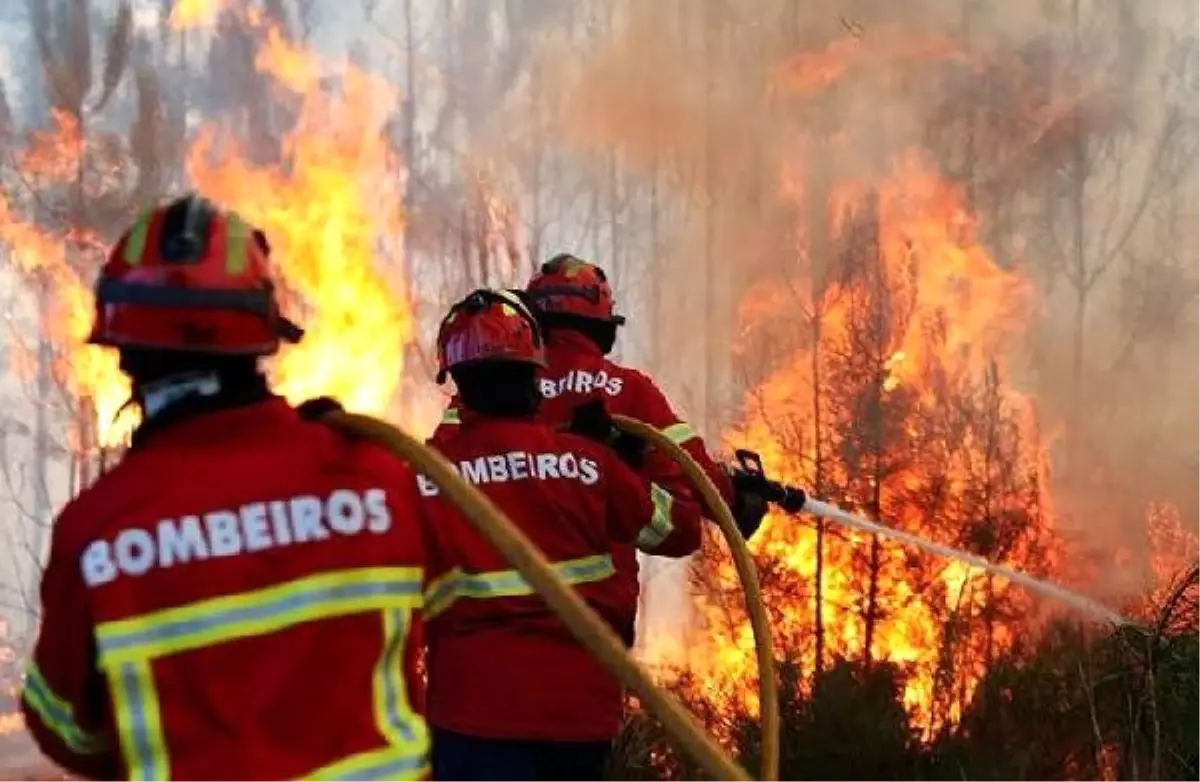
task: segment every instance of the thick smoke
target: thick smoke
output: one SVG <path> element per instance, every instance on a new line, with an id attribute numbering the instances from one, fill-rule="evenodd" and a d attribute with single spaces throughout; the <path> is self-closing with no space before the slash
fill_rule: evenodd
<path id="1" fill-rule="evenodd" d="M 690 3 L 616 4 L 609 34 L 550 46 L 545 56 L 559 115 L 546 140 L 599 160 L 613 154 L 634 177 L 656 177 L 674 210 L 670 238 L 644 265 L 632 296 L 646 296 L 644 279 L 652 276 L 663 305 L 640 310 L 634 323 L 672 347 L 653 368 L 694 403 L 693 414 L 716 427 L 736 417 L 742 390 L 752 387 L 791 335 L 769 333 L 772 344 L 745 344 L 747 293 L 804 265 L 813 275 L 836 275 L 845 258 L 822 257 L 819 241 L 797 234 L 796 197 L 884 173 L 908 150 L 916 150 L 962 191 L 996 263 L 1030 281 L 1034 295 L 1021 338 L 1005 356 L 1022 390 L 1034 396 L 1051 459 L 1056 522 L 1072 553 L 1093 559 L 1096 590 L 1116 599 L 1139 588 L 1141 571 L 1153 554 L 1147 522 L 1168 505 L 1193 532 L 1197 523 L 1197 329 L 1196 42 L 1193 11 L 1184 1 L 1149 3 Z"/>

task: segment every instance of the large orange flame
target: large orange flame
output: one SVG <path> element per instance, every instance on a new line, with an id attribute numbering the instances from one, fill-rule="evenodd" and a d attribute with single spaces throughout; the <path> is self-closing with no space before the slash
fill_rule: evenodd
<path id="1" fill-rule="evenodd" d="M 1031 400 L 1012 388 L 1001 360 L 1013 336 L 1020 332 L 1031 288 L 1019 275 L 1000 269 L 975 237 L 975 222 L 958 193 L 911 152 L 898 160 L 890 177 L 841 185 L 833 193 L 829 235 L 859 256 L 817 290 L 810 270 L 788 287 L 776 280 L 747 296 L 742 315 L 751 338 L 763 341 L 798 332 L 808 334 L 790 356 L 771 358 L 766 380 L 749 394 L 740 423 L 726 436 L 731 445 L 759 450 L 768 471 L 782 480 L 820 488 L 830 499 L 882 516 L 887 523 L 941 541 L 970 547 L 993 559 L 1036 570 L 1052 540 L 1044 493 L 1045 462 Z M 995 618 L 1001 607 L 1025 600 L 1007 585 L 958 562 L 937 561 L 840 528 L 823 535 L 821 592 L 824 665 L 839 658 L 880 660 L 898 665 L 908 674 L 904 700 L 917 722 L 930 730 L 957 718 L 990 660 L 1011 643 L 1011 626 Z M 817 539 L 808 521 L 773 514 L 753 546 L 769 568 L 768 585 L 779 642 L 813 669 Z M 738 599 L 703 598 L 700 603 L 708 620 L 735 633 L 698 660 L 710 698 L 753 710 L 755 697 L 747 686 L 723 693 L 721 683 L 742 682 L 753 667 L 751 637 L 741 620 Z M 731 565 L 720 558 L 708 575 L 707 595 L 729 595 L 735 583 Z M 949 648 L 943 630 L 948 619 L 969 630 Z M 989 539 L 989 523 L 1002 526 L 1004 540 Z M 957 676 L 951 690 L 942 679 Z"/>
<path id="2" fill-rule="evenodd" d="M 380 106 L 391 108 L 396 96 L 389 86 L 349 64 L 340 70 L 340 96 L 326 80 L 327 69 L 311 55 L 285 41 L 275 30 L 270 30 L 256 61 L 260 70 L 302 100 L 296 126 L 283 140 L 285 164 L 275 167 L 256 166 L 237 151 L 237 146 L 211 131 L 202 134 L 189 154 L 188 173 L 202 192 L 233 207 L 266 232 L 299 318 L 309 328 L 303 343 L 285 352 L 273 368 L 279 392 L 294 400 L 321 394 L 333 395 L 354 411 L 384 413 L 392 399 L 403 369 L 403 349 L 412 337 L 412 315 L 407 301 L 383 275 L 375 262 L 383 254 L 397 255 L 402 225 L 396 166 L 385 137 L 370 120 Z"/>
<path id="3" fill-rule="evenodd" d="M 388 85 L 348 63 L 335 67 L 290 44 L 275 29 L 266 29 L 256 65 L 294 105 L 296 122 L 283 137 L 281 163 L 268 166 L 252 163 L 217 127 L 204 127 L 187 155 L 187 172 L 197 188 L 262 228 L 269 237 L 285 297 L 284 308 L 308 329 L 303 343 L 282 353 L 269 367 L 278 390 L 293 401 L 321 394 L 334 396 L 355 412 L 380 413 L 388 410 L 403 371 L 403 350 L 412 335 L 412 316 L 404 289 L 388 280 L 378 260 L 397 257 L 402 224 L 396 162 L 374 117 L 394 107 L 397 96 Z M 47 301 L 39 332 L 55 346 L 57 377 L 71 398 L 86 401 L 95 418 L 88 442 L 114 446 L 127 436 L 129 425 L 113 426 L 113 416 L 129 397 L 128 385 L 118 368 L 115 352 L 85 345 L 93 313 L 92 282 L 106 242 L 76 228 L 56 229 L 54 221 L 35 220 L 37 196 L 14 190 L 0 194 L 0 239 L 11 248 L 17 267 L 43 286 Z M 52 130 L 34 133 L 18 161 L 31 193 L 46 189 L 66 190 L 74 182 L 89 144 L 70 115 L 54 112 Z M 262 24 L 255 15 L 246 23 Z M 26 344 L 21 355 L 33 355 Z"/>

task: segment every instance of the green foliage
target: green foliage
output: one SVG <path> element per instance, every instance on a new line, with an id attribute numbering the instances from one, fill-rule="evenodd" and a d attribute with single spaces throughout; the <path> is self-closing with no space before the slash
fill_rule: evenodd
<path id="1" fill-rule="evenodd" d="M 780 772 L 783 779 L 917 779 L 919 753 L 914 752 L 916 737 L 902 703 L 902 676 L 896 667 L 884 664 L 867 666 L 857 662 L 838 661 L 813 681 L 811 697 L 805 697 L 797 666 L 787 663 L 781 665 L 781 698 L 784 704 Z M 738 756 L 753 771 L 760 766 L 761 725 L 748 718 L 742 718 L 737 736 Z"/>
<path id="2" fill-rule="evenodd" d="M 782 726 L 781 779 L 998 779 L 1196 779 L 1200 768 L 1200 645 L 1194 625 L 1165 636 L 1136 627 L 1102 631 L 1063 621 L 1046 627 L 1035 644 L 1014 649 L 1009 656 L 994 662 L 959 721 L 931 741 L 922 743 L 903 706 L 904 672 L 894 666 L 838 660 L 811 682 L 793 660 L 779 664 Z M 700 779 L 698 772 L 676 754 L 655 718 L 634 708 L 614 753 L 609 779 Z M 762 730 L 754 715 L 739 714 L 733 719 L 693 695 L 698 689 L 685 677 L 676 682 L 675 691 L 715 735 L 728 737 L 727 743 L 753 775 L 760 766 Z"/>

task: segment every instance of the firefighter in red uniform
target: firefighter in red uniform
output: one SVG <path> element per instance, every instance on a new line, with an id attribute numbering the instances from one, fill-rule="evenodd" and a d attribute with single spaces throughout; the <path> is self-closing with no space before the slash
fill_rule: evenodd
<path id="1" fill-rule="evenodd" d="M 552 428 L 538 419 L 537 371 L 544 359 L 537 321 L 517 296 L 504 292 L 480 290 L 453 307 L 443 323 L 438 338 L 440 381 L 452 375 L 462 402 L 461 425 L 437 446 L 465 479 L 478 485 L 525 533 L 581 595 L 618 633 L 630 639 L 637 605 L 616 577 L 611 552 L 614 539 L 665 556 L 685 556 L 700 546 L 700 513 L 696 503 L 674 500 L 668 492 L 639 478 L 608 446 Z M 436 516 L 429 525 L 436 542 L 425 608 L 428 637 L 428 717 L 433 730 L 434 776 L 440 779 L 600 779 L 611 742 L 619 729 L 623 705 L 621 685 L 579 644 L 515 570 L 449 506 L 431 498 Z M 421 493 L 434 498 L 437 488 L 419 476 Z"/>
<path id="2" fill-rule="evenodd" d="M 261 232 L 196 196 L 147 211 L 121 239 L 99 277 L 93 343 L 116 348 L 144 418 L 123 461 L 65 507 L 54 526 L 49 560 L 42 579 L 42 626 L 21 699 L 29 728 L 44 753 L 77 775 L 99 779 L 421 778 L 428 775 L 428 733 L 415 665 L 418 640 L 411 631 L 422 607 L 426 540 L 416 518 L 422 507 L 412 470 L 376 446 L 347 440 L 271 393 L 256 361 L 302 333 L 280 315 L 269 275 L 269 248 Z"/>
<path id="3" fill-rule="evenodd" d="M 526 287 L 525 296 L 545 331 L 547 368 L 540 373 L 539 388 L 545 400 L 539 413 L 544 420 L 560 426 L 571 422 L 576 431 L 594 434 L 610 430 L 610 439 L 633 451 L 631 439 L 617 433 L 602 411 L 641 420 L 659 429 L 697 460 L 731 508 L 743 536 L 748 539 L 758 530 L 766 511 L 766 502 L 746 485 L 735 488 L 726 469 L 709 455 L 703 440 L 690 425 L 681 420 L 655 382 L 641 371 L 616 364 L 607 358 L 614 345 L 618 327 L 624 325 L 625 317 L 615 314 L 613 291 L 602 268 L 571 255 L 561 254 L 545 262 Z M 642 475 L 655 479 L 670 475 L 672 468 L 661 455 L 652 450 L 646 454 Z M 450 404 L 434 437 L 435 441 L 450 434 L 458 424 L 461 415 L 456 398 Z M 631 551 L 616 551 L 622 572 L 632 573 L 636 590 L 637 565 Z M 693 493 L 685 477 L 660 479 L 674 494 Z"/>

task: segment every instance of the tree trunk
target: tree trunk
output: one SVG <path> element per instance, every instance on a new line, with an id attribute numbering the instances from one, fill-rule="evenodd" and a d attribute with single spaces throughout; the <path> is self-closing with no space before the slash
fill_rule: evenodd
<path id="1" fill-rule="evenodd" d="M 719 338 L 716 315 L 718 307 L 717 272 L 718 263 L 714 253 L 716 208 L 715 190 L 716 186 L 716 153 L 712 130 L 714 119 L 714 99 L 716 71 L 716 23 L 713 12 L 714 0 L 706 0 L 703 33 L 705 90 L 704 193 L 704 234 L 703 259 L 705 296 L 703 315 L 705 325 L 704 386 L 704 424 L 706 432 L 711 433 L 717 425 L 716 394 L 717 378 L 716 343 Z"/>
<path id="2" fill-rule="evenodd" d="M 821 365 L 823 330 L 824 266 L 829 250 L 827 194 L 828 196 L 827 171 L 817 153 L 814 160 L 812 186 L 804 201 L 805 228 L 804 233 L 807 238 L 808 267 L 811 295 L 810 307 L 811 379 L 813 430 L 813 457 L 814 469 L 812 490 L 819 496 L 824 496 L 825 463 L 822 400 L 823 394 Z M 824 565 L 826 522 L 822 517 L 815 517 L 816 545 L 814 583 L 814 675 L 820 676 L 824 668 Z"/>
<path id="3" fill-rule="evenodd" d="M 36 367 L 36 381 L 37 396 L 35 404 L 33 471 L 33 528 L 31 538 L 32 554 L 36 557 L 34 569 L 29 576 L 28 594 L 38 595 L 40 580 L 40 565 L 51 527 L 51 499 L 49 494 L 50 424 L 48 413 L 49 401 L 52 397 L 52 377 L 53 347 L 46 335 L 45 324 L 50 317 L 51 306 L 47 280 L 39 273 L 36 280 L 39 332 Z"/>
<path id="4" fill-rule="evenodd" d="M 883 390 L 888 373 L 886 364 L 889 357 L 888 292 L 884 258 L 879 242 L 879 214 L 877 194 L 871 200 L 871 250 L 875 255 L 869 272 L 872 280 L 871 305 L 868 340 L 871 357 L 871 367 L 865 443 L 870 461 L 870 490 L 869 512 L 875 520 L 881 517 L 881 499 L 884 477 L 883 457 L 886 446 L 884 433 L 885 417 Z M 869 666 L 873 658 L 872 646 L 877 623 L 882 545 L 878 535 L 872 535 L 869 562 L 869 585 L 864 621 L 864 660 Z"/>
<path id="5" fill-rule="evenodd" d="M 1084 356 L 1086 309 L 1088 290 L 1088 275 L 1086 253 L 1086 204 L 1085 193 L 1087 176 L 1088 158 L 1082 121 L 1077 114 L 1075 118 L 1072 148 L 1072 168 L 1071 193 L 1073 228 L 1073 251 L 1071 279 L 1076 293 L 1076 305 L 1073 321 L 1072 360 L 1072 396 L 1070 406 L 1070 428 L 1067 433 L 1068 475 L 1078 479 L 1084 472 L 1079 462 L 1081 455 L 1080 439 L 1083 429 L 1085 397 L 1084 388 Z M 1073 0 L 1072 5 L 1073 43 L 1074 61 L 1079 61 L 1079 0 Z"/>
<path id="6" fill-rule="evenodd" d="M 881 557 L 881 545 L 877 535 L 872 535 L 869 564 L 869 583 L 867 601 L 864 612 L 864 632 L 863 655 L 864 662 L 869 666 L 873 660 L 873 640 L 877 624 L 878 612 L 877 606 Z M 876 492 L 871 505 L 872 514 L 878 518 L 878 490 Z"/>

